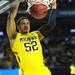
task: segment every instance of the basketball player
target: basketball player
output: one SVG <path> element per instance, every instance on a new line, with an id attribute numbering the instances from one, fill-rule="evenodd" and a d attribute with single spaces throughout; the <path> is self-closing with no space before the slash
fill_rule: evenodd
<path id="1" fill-rule="evenodd" d="M 42 50 L 42 47 L 40 43 L 40 39 L 41 41 L 44 37 L 45 36 L 48 34 L 52 25 L 48 24 L 47 25 L 43 25 L 38 31 L 30 32 L 30 20 L 29 22 L 28 18 L 24 17 L 22 17 L 18 20 L 17 25 L 19 32 L 16 31 L 16 26 L 15 19 L 18 9 L 19 4 L 15 5 L 14 7 L 12 7 L 9 15 L 7 21 L 7 29 L 6 27 L 8 37 L 10 41 L 10 44 L 12 51 L 16 57 L 17 62 L 18 62 L 20 70 L 20 75 L 51 75 L 51 73 L 49 69 L 44 65 Z"/>

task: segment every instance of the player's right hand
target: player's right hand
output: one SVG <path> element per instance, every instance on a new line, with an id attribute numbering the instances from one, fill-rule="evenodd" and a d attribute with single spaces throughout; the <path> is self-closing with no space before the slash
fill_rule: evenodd
<path id="1" fill-rule="evenodd" d="M 21 0 L 21 2 L 27 2 L 29 0 Z"/>

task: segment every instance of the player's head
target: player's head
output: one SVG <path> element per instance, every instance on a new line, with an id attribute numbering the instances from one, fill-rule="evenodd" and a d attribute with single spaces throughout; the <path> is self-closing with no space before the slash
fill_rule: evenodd
<path id="1" fill-rule="evenodd" d="M 29 32 L 30 30 L 30 22 L 28 18 L 26 17 L 22 17 L 18 19 L 20 20 L 17 21 L 17 25 L 19 32 L 22 32 L 20 33 L 25 34 Z"/>

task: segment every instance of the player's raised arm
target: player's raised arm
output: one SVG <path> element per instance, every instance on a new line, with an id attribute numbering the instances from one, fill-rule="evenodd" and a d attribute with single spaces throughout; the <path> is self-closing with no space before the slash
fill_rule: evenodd
<path id="1" fill-rule="evenodd" d="M 54 28 L 56 24 L 56 10 L 51 10 L 52 13 L 50 17 L 49 22 L 48 24 L 44 25 L 38 29 L 40 30 L 37 31 L 37 33 L 39 37 L 39 39 L 41 39 L 49 33 L 52 32 L 52 31 Z"/>
<path id="2" fill-rule="evenodd" d="M 20 0 L 18 3 L 17 1 L 17 4 L 12 6 L 10 10 L 10 12 L 7 19 L 7 25 L 6 29 L 7 33 L 9 39 L 11 39 L 16 36 L 16 29 L 15 18 L 17 14 L 19 5 L 20 4 Z M 21 0 L 21 2 L 24 2 L 26 0 Z"/>
<path id="3" fill-rule="evenodd" d="M 10 12 L 7 19 L 7 27 L 6 27 L 8 38 L 11 39 L 16 33 L 16 29 L 15 20 L 14 20 L 16 16 L 18 9 L 19 4 L 15 5 L 10 9 Z"/>

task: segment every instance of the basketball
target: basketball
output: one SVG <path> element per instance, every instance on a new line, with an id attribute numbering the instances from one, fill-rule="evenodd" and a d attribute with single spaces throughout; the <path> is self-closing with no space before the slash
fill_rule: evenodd
<path id="1" fill-rule="evenodd" d="M 34 17 L 36 19 L 40 19 L 44 18 L 47 14 L 47 10 L 48 10 L 47 6 L 43 4 L 33 4 L 30 8 L 30 12 L 33 18 Z"/>

